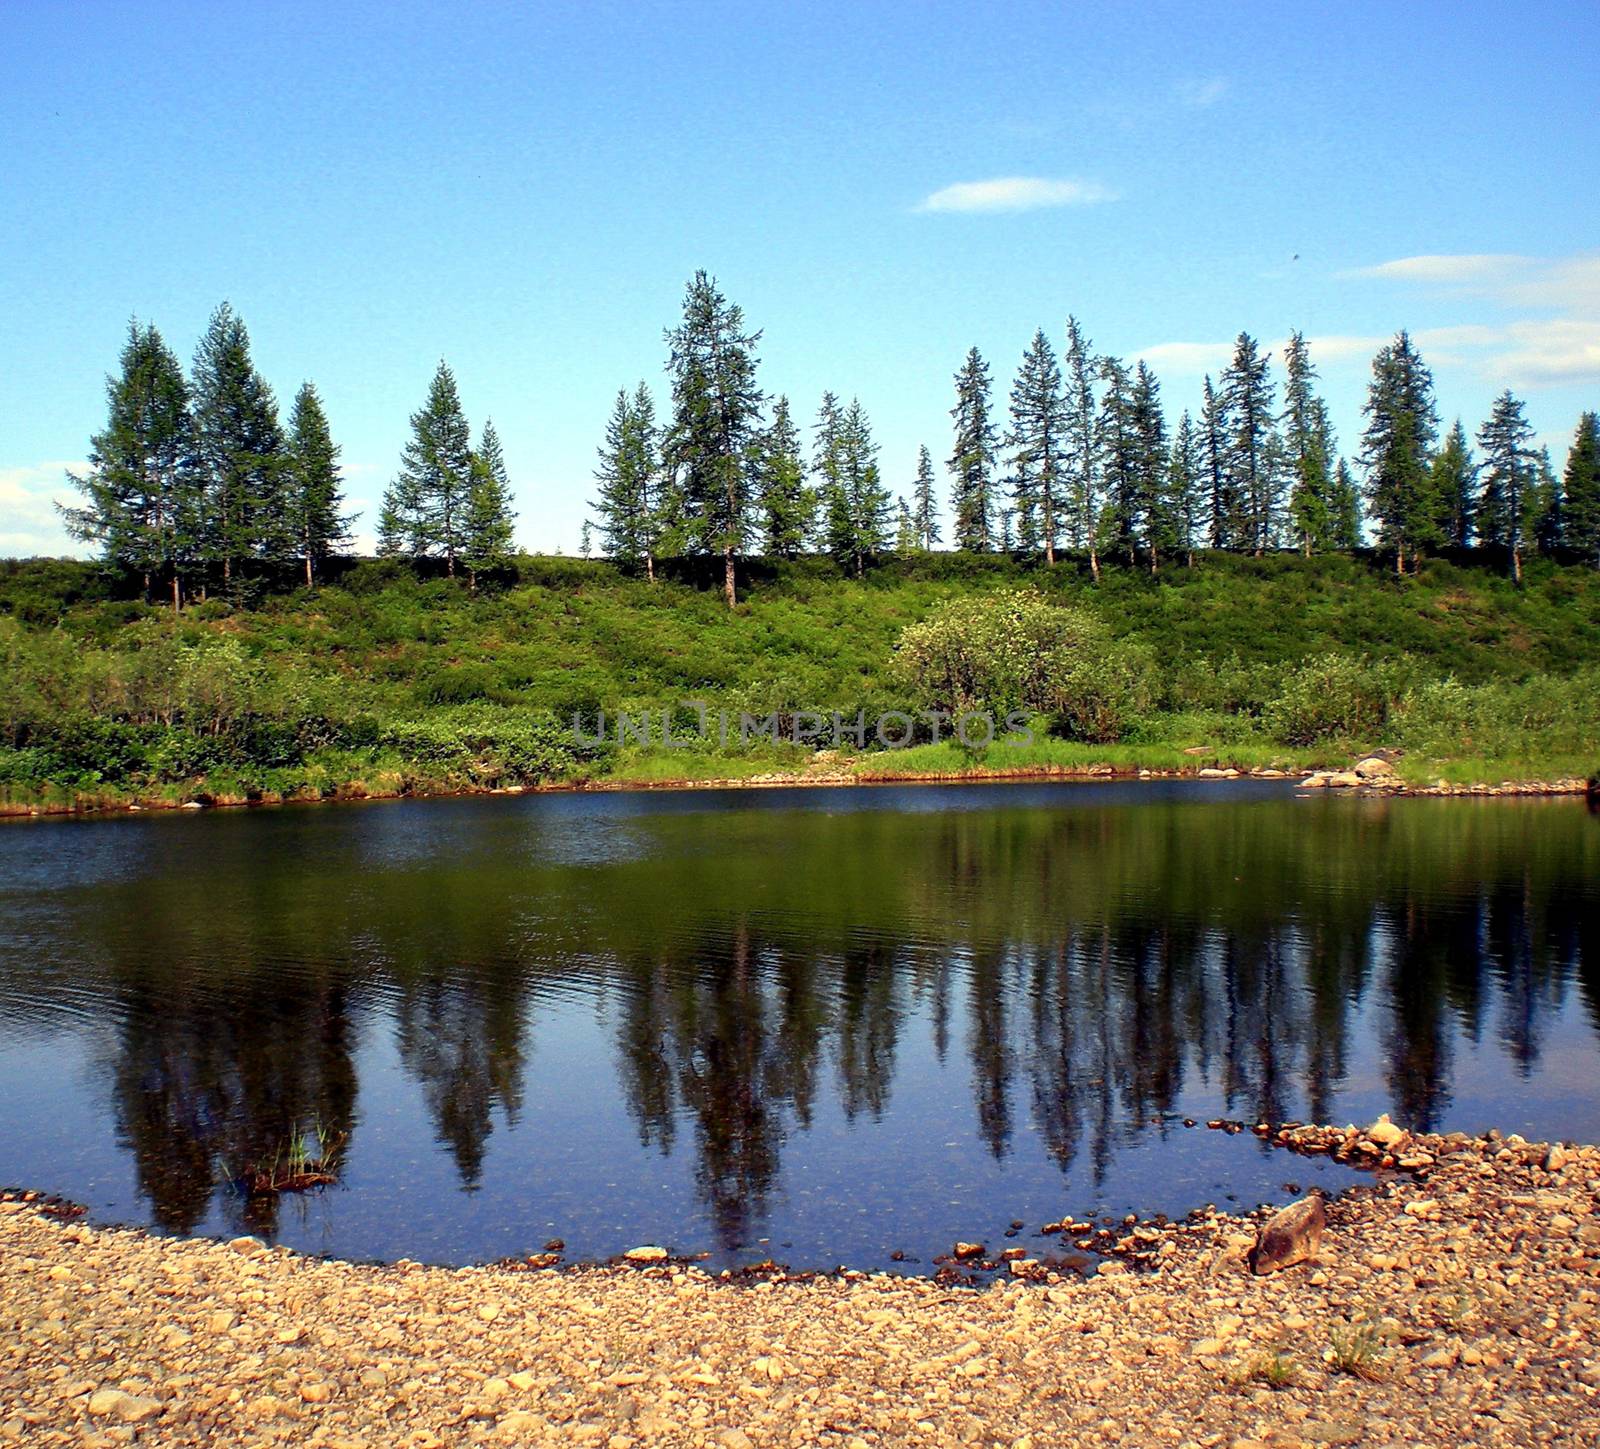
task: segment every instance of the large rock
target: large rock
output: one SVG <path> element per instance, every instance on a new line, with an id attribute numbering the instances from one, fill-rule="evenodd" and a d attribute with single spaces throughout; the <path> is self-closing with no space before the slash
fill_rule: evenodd
<path id="1" fill-rule="evenodd" d="M 1407 1138 L 1407 1132 L 1392 1122 L 1389 1116 L 1387 1113 L 1380 1115 L 1376 1122 L 1368 1129 L 1367 1136 L 1380 1147 L 1389 1148 Z"/>
<path id="2" fill-rule="evenodd" d="M 1364 780 L 1371 780 L 1392 777 L 1396 774 L 1395 768 L 1389 761 L 1378 756 L 1370 756 L 1357 762 L 1353 768 L 1354 773 Z"/>
<path id="3" fill-rule="evenodd" d="M 1278 1211 L 1262 1228 L 1247 1258 L 1254 1274 L 1261 1275 L 1283 1269 L 1311 1259 L 1318 1250 L 1327 1223 L 1322 1197 L 1313 1194 Z"/>

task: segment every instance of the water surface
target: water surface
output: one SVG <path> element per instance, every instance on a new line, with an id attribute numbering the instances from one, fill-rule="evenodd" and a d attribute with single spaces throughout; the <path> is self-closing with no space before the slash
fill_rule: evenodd
<path id="1" fill-rule="evenodd" d="M 1600 1140 L 1600 821 L 1571 800 L 1357 800 L 1244 781 L 1020 785 L 528 796 L 11 824 L 0 829 L 0 1179 L 84 1201 L 96 1217 L 187 1233 L 251 1232 L 341 1257 L 467 1262 L 531 1253 L 561 1236 L 571 1257 L 604 1256 L 650 1241 L 724 1265 L 774 1257 L 798 1266 L 884 1266 L 897 1251 L 924 1265 L 958 1237 L 990 1240 L 1070 1214 L 1183 1212 L 1202 1203 L 1281 1198 L 1285 1183 L 1345 1182 L 1336 1169 L 1180 1123 L 1185 1116 L 1366 1121 L 1383 1109 L 1412 1126 Z M 314 1124 L 345 1140 L 339 1185 L 316 1194 L 248 1200 L 228 1180 Z"/>

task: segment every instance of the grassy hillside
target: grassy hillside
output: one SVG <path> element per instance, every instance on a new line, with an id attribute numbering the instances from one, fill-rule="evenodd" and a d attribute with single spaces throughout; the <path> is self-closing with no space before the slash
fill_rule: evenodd
<path id="1" fill-rule="evenodd" d="M 1089 762 L 1170 763 L 1200 744 L 1241 763 L 1309 764 L 1381 742 L 1405 749 L 1407 772 L 1469 778 L 1588 773 L 1600 758 L 1600 573 L 1535 563 L 1523 589 L 1484 569 L 1437 561 L 1403 581 L 1364 559 L 1208 556 L 1158 577 L 1112 569 L 1098 587 L 1071 561 L 1050 571 L 997 558 L 935 556 L 887 563 L 858 582 L 819 560 L 753 570 L 737 613 L 688 568 L 652 586 L 598 562 L 531 558 L 475 596 L 448 579 L 419 580 L 397 564 L 358 563 L 329 588 L 261 598 L 250 608 L 212 599 L 181 615 L 142 603 L 91 566 L 44 560 L 0 565 L 0 791 L 11 803 L 260 798 L 476 787 L 569 778 L 727 775 L 806 765 L 810 749 L 765 743 L 679 750 L 574 743 L 572 713 L 671 708 L 694 698 L 735 712 L 923 710 L 931 702 L 895 663 L 900 632 L 949 601 L 1024 587 L 1083 610 L 1149 661 L 1155 686 L 1112 739 L 1041 738 L 1028 752 L 929 745 L 870 762 L 874 770 Z"/>

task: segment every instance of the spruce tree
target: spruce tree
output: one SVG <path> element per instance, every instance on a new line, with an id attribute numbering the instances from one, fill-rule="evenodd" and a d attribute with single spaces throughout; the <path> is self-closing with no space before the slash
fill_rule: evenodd
<path id="1" fill-rule="evenodd" d="M 471 455 L 471 483 L 463 516 L 461 556 L 469 572 L 469 587 L 475 593 L 480 573 L 504 566 L 511 559 L 516 515 L 511 505 L 511 489 L 501 443 L 491 421 L 486 420 L 481 434 L 479 448 Z"/>
<path id="2" fill-rule="evenodd" d="M 1581 415 L 1568 456 L 1563 476 L 1565 543 L 1596 567 L 1600 567 L 1600 414 L 1587 410 Z"/>
<path id="3" fill-rule="evenodd" d="M 1135 438 L 1135 495 L 1139 524 L 1153 574 L 1158 572 L 1161 554 L 1179 549 L 1180 524 L 1177 503 L 1169 489 L 1169 454 L 1167 430 L 1157 378 L 1142 359 L 1135 370 L 1132 398 Z"/>
<path id="4" fill-rule="evenodd" d="M 735 562 L 749 537 L 763 396 L 756 383 L 757 358 L 755 348 L 762 334 L 746 330 L 742 309 L 729 301 L 703 269 L 687 284 L 680 326 L 666 332 L 674 411 L 663 449 L 663 462 L 672 475 L 678 529 L 690 550 L 723 557 L 724 593 L 729 608 L 737 604 Z"/>
<path id="5" fill-rule="evenodd" d="M 1564 546 L 1564 506 L 1560 479 L 1556 473 L 1547 447 L 1541 447 L 1535 457 L 1535 474 L 1527 514 L 1527 535 L 1542 554 L 1553 555 Z"/>
<path id="6" fill-rule="evenodd" d="M 580 556 L 586 559 L 591 558 L 593 551 L 592 523 L 586 518 L 581 526 L 579 548 Z"/>
<path id="7" fill-rule="evenodd" d="M 1457 418 L 1432 462 L 1428 490 L 1434 513 L 1432 531 L 1443 545 L 1463 549 L 1471 539 L 1478 472 L 1462 422 Z"/>
<path id="8" fill-rule="evenodd" d="M 1368 503 L 1377 527 L 1377 546 L 1395 553 L 1397 573 L 1404 574 L 1408 553 L 1415 564 L 1424 546 L 1432 540 L 1436 512 L 1431 495 L 1429 470 L 1437 429 L 1432 376 L 1404 330 L 1374 358 L 1368 396 L 1363 410 L 1367 421 L 1360 458 L 1365 471 Z"/>
<path id="9" fill-rule="evenodd" d="M 1097 427 L 1098 467 L 1104 490 L 1104 502 L 1100 519 L 1100 537 L 1106 548 L 1124 551 L 1131 565 L 1134 561 L 1142 520 L 1142 458 L 1133 379 L 1120 359 L 1108 356 L 1100 360 L 1100 375 L 1103 386 Z"/>
<path id="10" fill-rule="evenodd" d="M 1023 358 L 1010 397 L 1011 426 L 1005 442 L 1014 451 L 1012 487 L 1018 548 L 1030 552 L 1042 545 L 1047 565 L 1053 565 L 1066 503 L 1065 451 L 1066 405 L 1060 367 L 1044 331 L 1039 328 Z"/>
<path id="11" fill-rule="evenodd" d="M 830 390 L 824 392 L 819 405 L 811 455 L 817 503 L 815 518 L 816 542 L 820 550 L 837 558 L 850 554 L 850 513 L 845 482 L 845 443 L 843 413 L 836 395 Z"/>
<path id="12" fill-rule="evenodd" d="M 292 531 L 303 562 L 307 589 L 314 586 L 317 568 L 342 547 L 350 544 L 352 516 L 345 515 L 338 458 L 340 450 L 334 443 L 321 399 L 313 384 L 306 381 L 296 395 L 289 420 L 288 457 L 289 486 L 287 504 Z"/>
<path id="13" fill-rule="evenodd" d="M 912 514 L 920 550 L 930 551 L 941 538 L 935 495 L 935 474 L 930 452 L 925 444 L 919 450 L 917 471 L 913 489 Z"/>
<path id="14" fill-rule="evenodd" d="M 1478 511 L 1478 535 L 1483 544 L 1508 550 L 1514 579 L 1521 584 L 1522 554 L 1528 534 L 1529 508 L 1537 478 L 1537 458 L 1531 447 L 1533 429 L 1525 419 L 1522 402 L 1507 389 L 1496 399 L 1489 418 L 1478 431 L 1477 440 L 1483 455 L 1481 467 L 1482 488 Z"/>
<path id="15" fill-rule="evenodd" d="M 1239 510 L 1233 494 L 1228 459 L 1230 426 L 1222 398 L 1208 374 L 1204 380 L 1200 433 L 1209 520 L 1209 546 L 1216 550 L 1230 550 L 1239 546 L 1235 531 Z"/>
<path id="16" fill-rule="evenodd" d="M 1065 411 L 1064 416 L 1065 454 L 1064 458 L 1069 518 L 1067 533 L 1074 546 L 1088 548 L 1093 579 L 1100 579 L 1099 550 L 1101 494 L 1098 436 L 1098 412 L 1094 388 L 1097 367 L 1090 340 L 1085 337 L 1075 317 L 1069 316 L 1067 323 L 1067 346 L 1064 356 Z"/>
<path id="17" fill-rule="evenodd" d="M 1274 427 L 1274 387 L 1268 371 L 1269 355 L 1260 353 L 1255 339 L 1242 331 L 1237 338 L 1232 360 L 1220 377 L 1221 404 L 1227 421 L 1225 462 L 1229 490 L 1236 512 L 1231 527 L 1240 545 L 1260 556 L 1273 540 L 1280 504 L 1279 447 Z"/>
<path id="18" fill-rule="evenodd" d="M 1362 521 L 1360 492 L 1346 460 L 1341 457 L 1335 470 L 1332 500 L 1333 540 L 1334 549 L 1353 552 L 1361 546 Z"/>
<path id="19" fill-rule="evenodd" d="M 1001 507 L 998 511 L 997 539 L 999 552 L 1008 556 L 1014 552 L 1017 546 L 1017 539 L 1013 526 L 1014 510 L 1008 507 Z"/>
<path id="20" fill-rule="evenodd" d="M 199 457 L 205 473 L 204 535 L 207 558 L 221 564 L 224 584 L 236 588 L 243 563 L 253 558 L 279 562 L 295 555 L 297 542 L 289 499 L 290 472 L 274 395 L 253 365 L 248 333 L 242 321 L 226 302 L 215 310 L 198 347 L 193 370 L 193 408 Z"/>
<path id="21" fill-rule="evenodd" d="M 654 582 L 654 559 L 660 527 L 659 517 L 657 444 L 653 398 L 642 381 L 631 397 L 625 389 L 619 390 L 608 424 L 595 475 L 600 487 L 595 503 L 604 551 L 611 557 L 627 564 L 645 563 L 647 579 Z"/>
<path id="22" fill-rule="evenodd" d="M 814 527 L 815 497 L 807 486 L 800 436 L 791 416 L 788 398 L 780 395 L 774 405 L 772 419 L 761 438 L 757 485 L 763 547 L 768 557 L 793 559 L 802 552 Z"/>
<path id="23" fill-rule="evenodd" d="M 988 550 L 993 542 L 991 489 L 996 450 L 996 432 L 990 417 L 990 370 L 974 346 L 955 376 L 956 404 L 950 413 L 954 421 L 954 445 L 947 466 L 952 478 L 951 507 L 956 548 L 974 553 Z"/>
<path id="24" fill-rule="evenodd" d="M 1207 513 L 1207 495 L 1204 485 L 1204 454 L 1201 435 L 1186 409 L 1182 414 L 1171 445 L 1168 464 L 1167 495 L 1176 530 L 1173 547 L 1184 552 L 1187 566 L 1192 568 L 1196 541 L 1201 535 Z"/>
<path id="25" fill-rule="evenodd" d="M 69 535 L 98 546 L 105 563 L 140 574 L 147 599 L 157 576 L 168 578 L 174 611 L 181 607 L 184 575 L 200 556 L 202 477 L 198 464 L 188 391 L 179 362 L 154 327 L 132 321 L 120 357 L 120 372 L 106 379 L 108 418 L 105 428 L 92 438 L 87 473 L 67 476 L 85 498 L 82 508 L 58 507 Z"/>
<path id="26" fill-rule="evenodd" d="M 441 359 L 422 408 L 411 416 L 412 437 L 403 451 L 400 470 L 386 492 L 380 522 L 380 552 L 387 555 L 445 559 L 448 575 L 453 577 L 464 547 L 468 508 L 475 482 L 469 429 L 452 371 Z"/>
<path id="27" fill-rule="evenodd" d="M 819 440 L 829 477 L 826 505 L 826 526 L 828 551 L 859 578 L 864 574 L 866 562 L 887 548 L 892 505 L 890 493 L 882 483 L 869 423 L 859 400 L 854 400 L 842 414 L 834 407 L 819 429 Z M 825 412 L 834 400 L 830 393 L 825 399 Z"/>
<path id="28" fill-rule="evenodd" d="M 921 551 L 922 547 L 920 535 L 909 504 L 904 497 L 899 497 L 897 504 L 896 552 L 904 557 Z"/>
<path id="29" fill-rule="evenodd" d="M 1313 552 L 1334 546 L 1334 439 L 1326 404 L 1313 390 L 1317 374 L 1302 332 L 1293 331 L 1285 352 L 1286 381 L 1280 427 L 1289 480 L 1289 519 L 1299 548 L 1309 557 Z"/>

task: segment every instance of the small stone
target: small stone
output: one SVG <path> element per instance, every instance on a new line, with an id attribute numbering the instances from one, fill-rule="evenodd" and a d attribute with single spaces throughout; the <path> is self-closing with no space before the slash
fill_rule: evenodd
<path id="1" fill-rule="evenodd" d="M 1554 1173 L 1562 1170 L 1569 1160 L 1568 1153 L 1558 1144 L 1550 1146 L 1543 1163 L 1543 1167 L 1546 1172 Z"/>
<path id="2" fill-rule="evenodd" d="M 1195 1357 L 1202 1358 L 1219 1356 L 1223 1351 L 1225 1346 L 1223 1339 L 1216 1337 L 1207 1337 L 1199 1340 L 1194 1344 L 1192 1352 Z"/>
<path id="3" fill-rule="evenodd" d="M 1459 1357 L 1459 1351 L 1452 1345 L 1444 1345 L 1430 1352 L 1421 1359 L 1422 1367 L 1430 1369 L 1448 1369 L 1454 1367 Z"/>
<path id="4" fill-rule="evenodd" d="M 725 1449 L 754 1449 L 753 1442 L 743 1430 L 738 1428 L 729 1428 L 722 1431 L 718 1436 L 718 1443 Z"/>
<path id="5" fill-rule="evenodd" d="M 227 1245 L 230 1250 L 245 1256 L 255 1256 L 267 1251 L 265 1243 L 259 1239 L 251 1236 L 240 1236 L 229 1241 Z"/>
<path id="6" fill-rule="evenodd" d="M 1428 1199 L 1418 1199 L 1406 1203 L 1404 1207 L 1404 1213 L 1409 1216 L 1421 1219 L 1428 1219 L 1437 1218 L 1439 1214 L 1437 1201 Z"/>
<path id="7" fill-rule="evenodd" d="M 217 1310 L 209 1313 L 205 1321 L 205 1325 L 208 1331 L 214 1334 L 226 1333 L 232 1326 L 237 1316 L 230 1310 Z"/>
<path id="8" fill-rule="evenodd" d="M 101 1417 L 113 1414 L 119 1406 L 122 1400 L 129 1396 L 117 1389 L 103 1389 L 94 1393 L 90 1398 L 86 1407 L 89 1414 L 95 1417 Z"/>
<path id="9" fill-rule="evenodd" d="M 665 1249 L 659 1246 L 649 1245 L 632 1248 L 626 1251 L 623 1256 L 626 1260 L 637 1263 L 656 1263 L 666 1260 L 669 1255 Z"/>
<path id="10" fill-rule="evenodd" d="M 300 1396 L 303 1401 L 312 1404 L 319 1404 L 327 1402 L 332 1396 L 332 1388 L 328 1383 L 321 1381 L 303 1383 L 300 1388 Z"/>
<path id="11" fill-rule="evenodd" d="M 526 1392 L 532 1389 L 537 1381 L 533 1373 L 526 1371 L 519 1371 L 508 1376 L 509 1385 L 520 1392 Z"/>
<path id="12" fill-rule="evenodd" d="M 1386 1112 L 1369 1128 L 1366 1135 L 1375 1143 L 1381 1147 L 1389 1147 L 1409 1136 L 1406 1131 L 1393 1123 Z"/>
<path id="13" fill-rule="evenodd" d="M 500 1308 L 497 1303 L 487 1302 L 478 1305 L 476 1312 L 479 1319 L 485 1322 L 493 1322 L 500 1316 Z"/>
<path id="14" fill-rule="evenodd" d="M 499 1377 L 492 1377 L 485 1380 L 481 1387 L 481 1396 L 486 1402 L 494 1403 L 504 1398 L 510 1391 L 510 1384 L 507 1379 Z"/>
<path id="15" fill-rule="evenodd" d="M 959 1259 L 968 1259 L 983 1256 L 983 1244 L 959 1241 L 954 1244 L 953 1255 Z"/>

